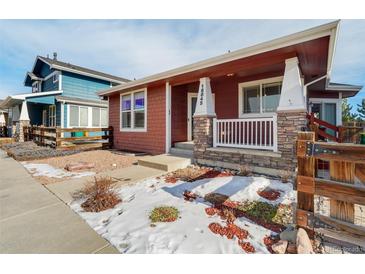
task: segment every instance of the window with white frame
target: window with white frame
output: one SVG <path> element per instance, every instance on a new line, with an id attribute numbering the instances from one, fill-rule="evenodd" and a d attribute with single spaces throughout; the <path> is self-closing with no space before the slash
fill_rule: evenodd
<path id="1" fill-rule="evenodd" d="M 246 83 L 239 84 L 240 115 L 253 114 L 272 113 L 276 112 L 277 106 L 278 108 L 280 98 L 282 83 L 282 77 L 277 78 L 268 79 Z"/>
<path id="2" fill-rule="evenodd" d="M 121 129 L 124 130 L 146 130 L 146 90 L 140 90 L 130 93 L 121 95 Z"/>
<path id="3" fill-rule="evenodd" d="M 55 72 L 52 77 L 53 81 L 53 83 L 55 83 L 59 81 L 59 73 L 57 72 Z"/>
<path id="4" fill-rule="evenodd" d="M 36 81 L 32 83 L 32 93 L 35 93 L 40 91 L 40 82 L 38 81 Z"/>
<path id="5" fill-rule="evenodd" d="M 84 106 L 80 106 L 70 105 L 69 108 L 69 126 L 72 127 L 88 127 L 89 122 L 88 124 L 89 119 L 88 114 L 88 107 Z"/>
<path id="6" fill-rule="evenodd" d="M 49 124 L 47 124 L 51 127 L 55 127 L 56 125 L 56 107 L 55 105 L 51 105 L 50 107 L 49 105 Z"/>
<path id="7" fill-rule="evenodd" d="M 107 127 L 108 125 L 107 110 L 106 108 L 92 107 L 92 127 Z"/>

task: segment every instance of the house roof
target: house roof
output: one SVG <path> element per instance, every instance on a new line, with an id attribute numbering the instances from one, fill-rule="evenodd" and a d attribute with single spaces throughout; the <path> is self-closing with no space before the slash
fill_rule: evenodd
<path id="1" fill-rule="evenodd" d="M 179 75 L 195 71 L 247 57 L 281 48 L 328 36 L 330 37 L 327 62 L 327 78 L 329 78 L 331 73 L 334 52 L 338 29 L 339 20 L 332 22 L 289 35 L 266 42 L 234 51 L 198 62 L 149 76 L 125 84 L 121 86 L 117 86 L 97 93 L 101 96 L 107 96 L 117 92 L 148 84 L 149 83 L 170 78 Z"/>
<path id="2" fill-rule="evenodd" d="M 122 83 L 128 82 L 131 80 L 124 78 L 105 73 L 87 68 L 76 65 L 45 57 L 41 56 L 37 56 L 37 59 L 39 59 L 48 64 L 52 68 L 66 71 L 75 72 L 80 74 L 84 74 L 88 76 L 93 76 L 91 77 L 99 78 L 105 80 L 109 80 L 113 82 L 121 84 Z"/>

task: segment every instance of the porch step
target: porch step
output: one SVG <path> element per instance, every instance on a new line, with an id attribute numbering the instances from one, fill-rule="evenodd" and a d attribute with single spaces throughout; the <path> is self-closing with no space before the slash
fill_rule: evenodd
<path id="1" fill-rule="evenodd" d="M 187 141 L 189 142 L 180 142 L 174 143 L 174 147 L 176 148 L 189 150 L 193 150 L 193 142 L 191 141 Z"/>
<path id="2" fill-rule="evenodd" d="M 170 149 L 170 154 L 175 155 L 173 156 L 178 156 L 191 157 L 189 158 L 193 157 L 193 150 L 191 149 L 186 149 L 174 147 L 173 147 L 171 148 Z"/>
<path id="3" fill-rule="evenodd" d="M 192 163 L 191 159 L 188 157 L 175 156 L 164 154 L 163 155 L 149 156 L 143 157 L 138 160 L 138 164 L 142 166 L 153 168 L 169 172 L 182 168 L 186 167 Z"/>

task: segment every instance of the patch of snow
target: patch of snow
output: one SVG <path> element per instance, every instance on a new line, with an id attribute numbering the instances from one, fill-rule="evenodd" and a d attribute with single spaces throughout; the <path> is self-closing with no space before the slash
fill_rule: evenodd
<path id="1" fill-rule="evenodd" d="M 205 208 L 212 206 L 201 198 L 199 198 L 192 202 L 184 201 L 182 194 L 186 189 L 203 195 L 213 191 L 231 196 L 232 200 L 260 200 L 264 199 L 256 194 L 256 190 L 267 187 L 278 189 L 283 193 L 281 201 L 288 203 L 295 197 L 291 184 L 283 184 L 278 181 L 274 181 L 258 177 L 245 177 L 233 176 L 199 180 L 193 183 L 181 181 L 174 184 L 170 184 L 154 179 L 149 179 L 133 185 L 120 188 L 118 193 L 122 200 L 115 208 L 96 213 L 85 212 L 81 207 L 82 200 L 73 201 L 70 206 L 76 212 L 96 231 L 123 253 L 245 253 L 237 243 L 237 238 L 230 240 L 224 237 L 212 233 L 208 227 L 209 223 L 218 223 L 224 226 L 225 222 L 218 216 L 208 216 L 205 212 Z M 254 223 L 244 217 L 236 219 L 235 224 L 249 232 L 248 240 L 255 248 L 257 253 L 269 253 L 263 242 L 263 237 L 275 233 Z M 179 210 L 179 217 L 177 221 L 169 223 L 156 223 L 152 227 L 149 218 L 150 212 L 157 206 L 173 206 Z"/>
<path id="2" fill-rule="evenodd" d="M 34 176 L 42 176 L 54 178 L 78 178 L 86 176 L 90 176 L 95 175 L 95 172 L 71 172 L 57 168 L 47 164 L 41 164 L 22 162 L 22 165 Z"/>

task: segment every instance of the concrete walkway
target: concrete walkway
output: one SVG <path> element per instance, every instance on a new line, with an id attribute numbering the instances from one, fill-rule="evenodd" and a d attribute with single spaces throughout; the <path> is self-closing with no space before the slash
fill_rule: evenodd
<path id="1" fill-rule="evenodd" d="M 100 236 L 63 202 L 44 187 L 33 179 L 20 164 L 0 150 L 0 253 L 118 253 L 116 249 Z"/>

